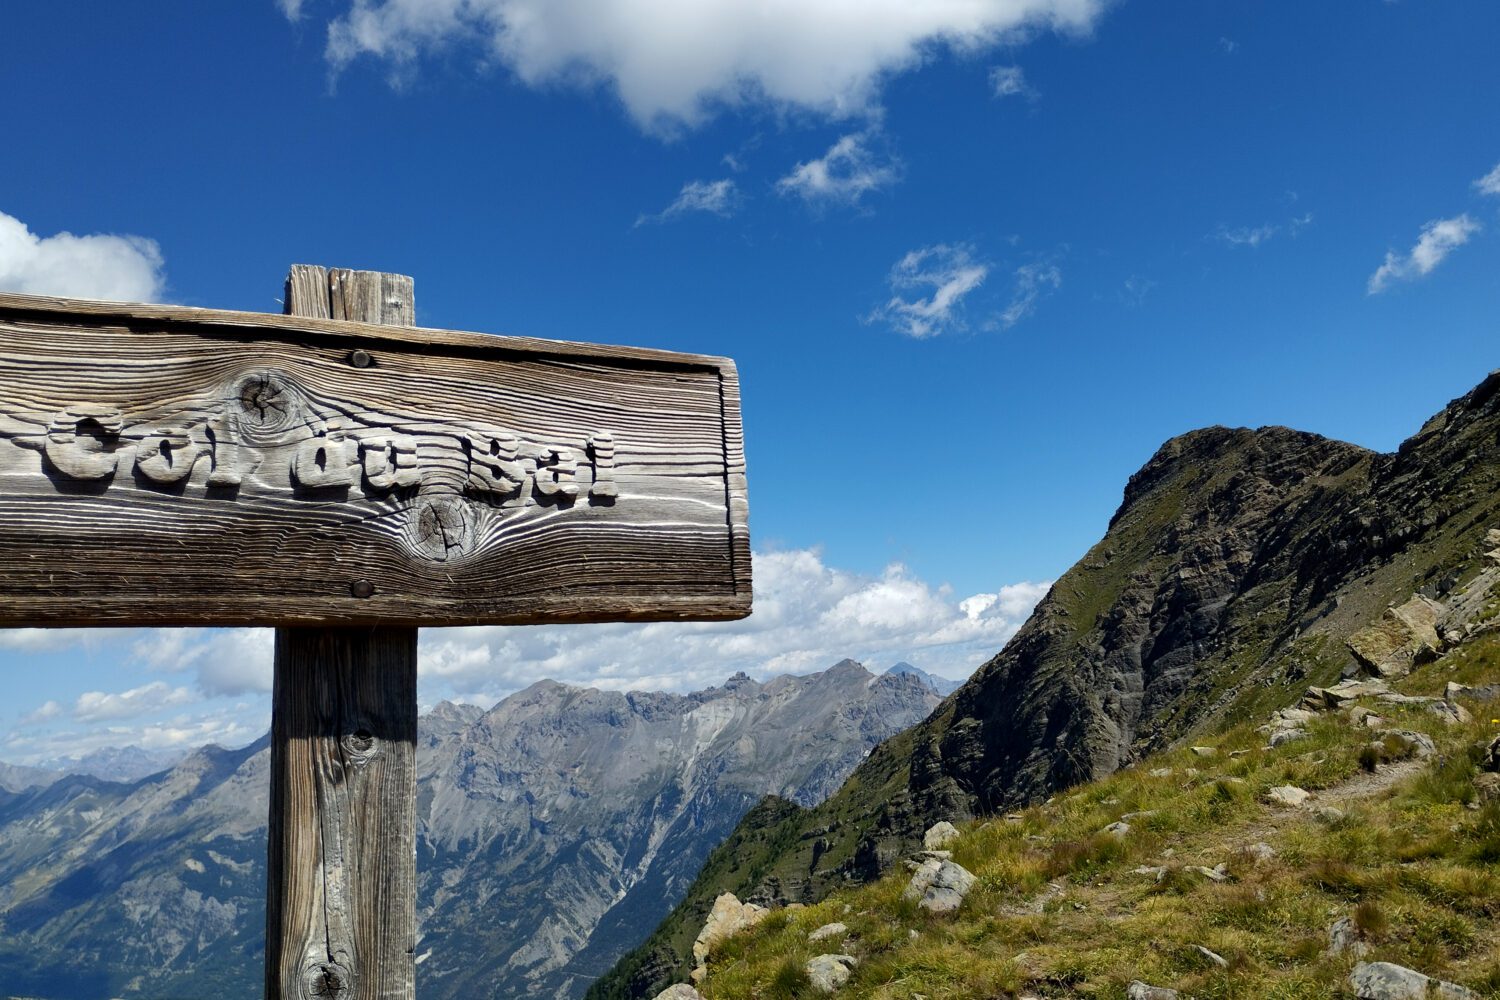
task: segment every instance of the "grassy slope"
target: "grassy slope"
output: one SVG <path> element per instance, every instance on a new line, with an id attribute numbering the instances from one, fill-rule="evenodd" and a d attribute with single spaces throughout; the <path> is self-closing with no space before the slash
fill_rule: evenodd
<path id="1" fill-rule="evenodd" d="M 1378 617 L 1384 608 L 1420 589 L 1446 589 L 1476 573 L 1483 531 L 1500 521 L 1500 466 L 1494 446 L 1500 375 L 1492 375 L 1466 398 L 1453 402 L 1392 456 L 1357 455 L 1288 500 L 1272 517 L 1270 545 L 1281 550 L 1284 561 L 1268 563 L 1226 612 L 1215 642 L 1200 650 L 1187 690 L 1156 714 L 1148 730 L 1138 735 L 1136 752 L 1158 751 L 1192 734 L 1219 731 L 1293 703 L 1307 685 L 1330 683 L 1348 660 L 1342 638 Z M 654 936 L 597 983 L 587 1000 L 626 1000 L 652 996 L 661 984 L 681 975 L 692 940 L 719 892 L 734 891 L 742 897 L 819 900 L 830 890 L 872 878 L 886 859 L 860 855 L 874 844 L 909 844 L 912 832 L 939 815 L 959 815 L 932 801 L 910 801 L 912 770 L 942 759 L 941 744 L 987 707 L 983 690 L 976 705 L 951 696 L 927 721 L 885 744 L 830 800 L 811 810 L 757 809 L 711 857 L 708 866 Z M 1081 699 L 1091 696 L 1070 649 L 1088 649 L 1138 573 L 1150 576 L 1173 571 L 1173 553 L 1157 548 L 1187 512 L 1215 511 L 1232 490 L 1261 432 L 1188 434 L 1163 446 L 1190 454 L 1133 483 L 1108 535 L 1062 577 L 1021 635 L 979 673 L 1003 671 L 1027 657 L 1022 647 L 1032 630 L 1049 632 L 1054 640 L 1035 668 Z M 1215 435 L 1215 447 L 1191 452 L 1196 438 Z M 734 856 L 746 844 L 754 845 L 748 859 Z"/>
<path id="2" fill-rule="evenodd" d="M 1498 704 L 1468 704 L 1476 721 L 1450 729 L 1421 707 L 1373 705 L 1392 725 L 1431 734 L 1440 750 L 1431 760 L 1386 764 L 1369 774 L 1359 759 L 1372 734 L 1335 713 L 1318 720 L 1309 738 L 1269 750 L 1248 720 L 1204 740 L 1218 751 L 1204 759 L 1183 748 L 1154 755 L 1135 766 L 1017 815 L 966 825 L 953 854 L 980 879 L 956 917 L 933 918 L 903 899 L 904 871 L 863 887 L 844 890 L 803 911 L 779 911 L 753 933 L 731 940 L 714 958 L 704 995 L 711 1000 L 787 1000 L 810 995 L 800 970 L 807 957 L 826 951 L 845 951 L 862 959 L 842 996 L 958 998 L 1035 995 L 1122 998 L 1132 978 L 1181 989 L 1195 998 L 1316 998 L 1341 996 L 1353 958 L 1326 956 L 1328 927 L 1346 914 L 1364 928 L 1371 960 L 1392 961 L 1468 985 L 1488 997 L 1500 997 L 1500 802 L 1474 809 L 1477 747 L 1500 731 Z M 1500 682 L 1500 635 L 1483 635 L 1397 685 L 1407 694 L 1440 694 L 1445 681 L 1475 684 Z M 1297 784 L 1346 813 L 1342 820 L 1265 804 L 1267 788 Z M 807 943 L 807 931 L 837 919 L 851 928 L 847 942 Z M 1124 814 L 1148 810 L 1122 842 L 1097 832 Z M 1185 869 L 1228 862 L 1231 880 L 1221 885 Z M 1277 858 L 1257 863 L 1243 848 L 1260 841 L 1273 845 Z M 1230 962 L 1220 971 L 1195 950 L 1203 944 Z M 1134 868 L 1167 866 L 1160 883 Z"/>

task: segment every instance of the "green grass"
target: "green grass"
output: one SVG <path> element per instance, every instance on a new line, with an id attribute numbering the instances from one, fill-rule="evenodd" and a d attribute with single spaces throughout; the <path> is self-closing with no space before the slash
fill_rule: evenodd
<path id="1" fill-rule="evenodd" d="M 1450 729 L 1418 706 L 1377 706 L 1390 725 L 1432 735 L 1440 752 L 1426 761 L 1402 764 L 1404 748 L 1383 742 L 1380 761 L 1368 759 L 1373 734 L 1332 713 L 1311 724 L 1308 737 L 1270 750 L 1250 719 L 1211 738 L 1218 753 L 1202 759 L 1183 749 L 1157 754 L 1124 771 L 1017 814 L 966 825 L 953 856 L 979 879 L 957 916 L 934 918 L 901 897 L 908 875 L 902 870 L 864 887 L 848 889 L 729 941 L 713 957 L 703 992 L 709 1000 L 793 999 L 813 995 L 801 972 L 806 959 L 825 951 L 846 951 L 861 959 L 842 995 L 893 1000 L 1021 996 L 1121 998 L 1133 978 L 1176 988 L 1195 998 L 1345 998 L 1353 955 L 1327 955 L 1329 925 L 1350 916 L 1369 958 L 1407 965 L 1500 999 L 1500 804 L 1478 804 L 1474 787 L 1478 745 L 1500 730 L 1496 704 L 1470 704 L 1474 722 Z M 1500 637 L 1485 635 L 1400 683 L 1406 693 L 1436 694 L 1449 679 L 1472 684 L 1500 682 Z M 1270 787 L 1291 783 L 1335 799 L 1344 817 L 1270 807 L 1263 799 Z M 847 942 L 807 942 L 808 931 L 837 919 L 851 928 Z M 1412 773 L 1373 794 L 1354 793 L 1398 765 Z M 1123 840 L 1102 834 L 1103 826 L 1137 812 Z M 1231 879 L 1219 884 L 1191 869 L 1227 863 Z M 1259 861 L 1246 848 L 1261 841 L 1274 847 L 1275 857 Z M 1204 958 L 1195 945 L 1209 948 L 1230 963 L 1225 970 Z M 1133 872 L 1139 866 L 1163 867 L 1162 878 Z"/>

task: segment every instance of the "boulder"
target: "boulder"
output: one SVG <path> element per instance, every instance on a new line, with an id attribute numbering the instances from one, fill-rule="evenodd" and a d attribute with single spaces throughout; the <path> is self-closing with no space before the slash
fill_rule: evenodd
<path id="1" fill-rule="evenodd" d="M 935 880 L 943 862 L 935 859 L 930 859 L 917 866 L 907 887 L 902 894 L 905 899 L 916 902 L 921 900 Z"/>
<path id="2" fill-rule="evenodd" d="M 923 840 L 924 847 L 929 850 L 937 850 L 945 847 L 959 838 L 960 834 L 956 827 L 948 821 L 940 821 L 928 829 L 925 834 Z"/>
<path id="3" fill-rule="evenodd" d="M 957 910 L 976 882 L 976 877 L 961 866 L 950 861 L 943 861 L 920 899 L 918 906 L 935 914 L 946 914 Z"/>
<path id="4" fill-rule="evenodd" d="M 1289 785 L 1274 787 L 1268 791 L 1266 799 L 1273 804 L 1288 807 L 1299 807 L 1303 805 L 1312 797 L 1310 793 L 1298 787 Z"/>
<path id="5" fill-rule="evenodd" d="M 1348 978 L 1358 1000 L 1427 1000 L 1432 997 L 1447 1000 L 1479 1000 L 1478 994 L 1461 986 L 1437 980 L 1411 969 L 1386 962 L 1359 962 Z"/>
<path id="6" fill-rule="evenodd" d="M 1408 755 L 1419 758 L 1427 758 L 1436 753 L 1436 747 L 1432 738 L 1423 733 L 1404 730 L 1390 730 L 1385 733 L 1385 739 L 1393 739 L 1397 741 Z"/>
<path id="7" fill-rule="evenodd" d="M 814 942 L 829 938 L 843 938 L 848 932 L 847 926 L 841 922 L 833 922 L 822 926 L 808 933 L 808 941 Z"/>
<path id="8" fill-rule="evenodd" d="M 1336 709 L 1360 697 L 1375 697 L 1389 692 L 1389 687 L 1381 680 L 1346 680 L 1327 688 L 1310 687 L 1304 695 L 1302 702 L 1303 707 L 1315 712 L 1322 712 Z"/>
<path id="9" fill-rule="evenodd" d="M 1428 710 L 1434 714 L 1445 723 L 1452 726 L 1468 724 L 1472 719 L 1470 713 L 1462 706 L 1453 701 L 1443 700 L 1429 703 Z"/>
<path id="10" fill-rule="evenodd" d="M 857 964 L 857 959 L 853 956 L 841 954 L 823 954 L 810 959 L 804 968 L 813 989 L 826 994 L 834 992 L 845 984 L 851 976 L 853 967 Z"/>
<path id="11" fill-rule="evenodd" d="M 656 995 L 655 1000 L 703 1000 L 701 994 L 691 986 L 684 984 L 674 984 Z"/>
<path id="12" fill-rule="evenodd" d="M 1306 730 L 1297 728 L 1275 730 L 1271 735 L 1269 742 L 1271 747 L 1275 748 L 1289 742 L 1306 738 L 1308 734 Z"/>
<path id="13" fill-rule="evenodd" d="M 1193 755 L 1202 758 L 1206 758 L 1215 756 L 1217 752 L 1216 747 L 1206 746 L 1193 746 L 1189 748 Z"/>
<path id="14" fill-rule="evenodd" d="M 1418 594 L 1398 607 L 1388 608 L 1379 621 L 1353 634 L 1345 643 L 1359 662 L 1369 673 L 1382 678 L 1400 677 L 1410 672 L 1414 665 L 1434 657 L 1443 644 L 1435 626 L 1445 610 L 1442 605 Z"/>
<path id="15" fill-rule="evenodd" d="M 1127 836 L 1131 829 L 1130 824 L 1123 821 L 1116 821 L 1103 828 L 1099 833 L 1119 839 L 1123 839 Z"/>
<path id="16" fill-rule="evenodd" d="M 1500 800 L 1500 773 L 1486 771 L 1479 774 L 1473 782 L 1480 802 L 1488 802 Z"/>
<path id="17" fill-rule="evenodd" d="M 1269 844 L 1262 842 L 1258 842 L 1245 848 L 1244 853 L 1257 863 L 1263 863 L 1274 859 L 1277 855 L 1276 850 Z"/>
<path id="18" fill-rule="evenodd" d="M 1152 986 L 1137 980 L 1131 982 L 1127 989 L 1127 1000 L 1178 1000 L 1179 995 L 1178 991 L 1168 988 Z"/>
<path id="19" fill-rule="evenodd" d="M 705 924 L 693 944 L 693 955 L 697 964 L 702 965 L 717 945 L 731 936 L 756 925 L 768 914 L 769 910 L 755 904 L 743 903 L 732 893 L 724 893 L 717 898 Z"/>

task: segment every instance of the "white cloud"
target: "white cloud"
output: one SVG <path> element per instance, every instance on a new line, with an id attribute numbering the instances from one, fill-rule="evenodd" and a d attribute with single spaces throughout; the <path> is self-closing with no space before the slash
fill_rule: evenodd
<path id="1" fill-rule="evenodd" d="M 1480 224 L 1465 214 L 1451 218 L 1431 221 L 1424 226 L 1416 243 L 1408 253 L 1399 255 L 1392 251 L 1387 252 L 1384 262 L 1368 279 L 1367 294 L 1374 295 L 1383 292 L 1395 281 L 1416 279 L 1428 275 L 1454 250 L 1464 245 L 1474 235 L 1480 231 Z"/>
<path id="2" fill-rule="evenodd" d="M 276 0 L 277 5 L 282 11 L 288 20 L 295 22 L 301 19 L 303 0 Z"/>
<path id="3" fill-rule="evenodd" d="M 47 700 L 35 710 L 22 716 L 18 721 L 18 726 L 31 726 L 46 722 L 59 717 L 63 711 L 61 704 L 55 700 Z"/>
<path id="4" fill-rule="evenodd" d="M 124 301 L 157 301 L 164 288 L 163 260 L 156 242 L 137 236 L 100 234 L 77 236 L 65 231 L 45 238 L 34 235 L 23 222 L 0 211 L 0 290 L 22 293 Z"/>
<path id="5" fill-rule="evenodd" d="M 482 704 L 542 678 L 601 688 L 691 690 L 718 683 L 738 669 L 757 677 L 820 670 L 848 655 L 878 669 L 904 658 L 940 675 L 962 678 L 1003 646 L 1050 584 L 1021 582 L 963 600 L 918 578 L 897 563 L 872 578 L 828 567 L 816 550 L 757 553 L 755 609 L 750 617 L 740 622 L 625 624 L 424 630 L 419 660 L 424 701 L 460 697 Z"/>
<path id="6" fill-rule="evenodd" d="M 1227 37 L 1221 36 L 1218 41 L 1220 49 L 1227 54 L 1233 54 L 1238 50 L 1240 46 L 1238 42 Z"/>
<path id="7" fill-rule="evenodd" d="M 1010 301 L 999 317 L 999 324 L 1002 329 L 1008 329 L 1033 314 L 1039 301 L 1062 285 L 1062 272 L 1056 264 L 1044 261 L 1026 263 L 1017 268 L 1013 275 L 1012 293 Z"/>
<path id="8" fill-rule="evenodd" d="M 154 669 L 169 672 L 195 671 L 197 687 L 206 696 L 233 696 L 241 693 L 271 692 L 273 673 L 273 647 L 271 630 L 251 628 L 216 629 L 184 628 L 154 630 L 145 634 L 133 647 L 133 659 Z"/>
<path id="9" fill-rule="evenodd" d="M 1483 194 L 1500 196 L 1500 164 L 1498 164 L 1489 173 L 1474 182 L 1474 186 Z"/>
<path id="10" fill-rule="evenodd" d="M 797 164 L 788 175 L 780 179 L 776 186 L 780 194 L 797 196 L 811 204 L 857 204 L 864 195 L 895 183 L 899 176 L 899 166 L 894 160 L 877 155 L 870 147 L 872 133 L 847 134 L 836 141 L 822 157 Z"/>
<path id="11" fill-rule="evenodd" d="M 56 628 L 17 628 L 0 630 L 0 649 L 7 649 L 30 653 L 54 652 L 76 648 L 95 649 L 113 639 L 117 640 L 120 634 L 119 629 L 92 628 L 60 629 Z"/>
<path id="12" fill-rule="evenodd" d="M 685 184 L 676 198 L 669 206 L 659 213 L 652 215 L 643 214 L 637 218 L 636 226 L 651 222 L 663 222 L 692 212 L 703 212 L 723 217 L 732 215 L 738 203 L 739 193 L 735 181 L 730 178 L 713 181 L 694 180 Z"/>
<path id="13" fill-rule="evenodd" d="M 989 273 L 989 265 L 975 259 L 971 248 L 963 245 L 938 244 L 909 252 L 892 268 L 888 281 L 894 293 L 888 301 L 868 317 L 868 321 L 884 320 L 899 332 L 917 339 L 929 338 L 964 326 L 961 311 L 963 299 L 981 285 Z M 929 295 L 909 298 L 902 296 L 928 288 L 933 289 Z"/>
<path id="14" fill-rule="evenodd" d="M 1284 223 L 1268 223 L 1260 226 L 1231 228 L 1221 225 L 1213 236 L 1230 247 L 1249 247 L 1253 249 L 1278 236 L 1285 235 L 1295 238 L 1301 230 L 1312 224 L 1313 218 L 1311 212 L 1291 219 Z"/>
<path id="15" fill-rule="evenodd" d="M 140 687 L 117 693 L 97 691 L 86 692 L 79 696 L 72 711 L 73 717 L 82 722 L 95 722 L 127 718 L 156 712 L 169 707 L 186 704 L 195 700 L 195 696 L 185 687 L 173 688 L 161 681 L 155 681 Z"/>
<path id="16" fill-rule="evenodd" d="M 531 87 L 557 82 L 611 88 L 637 123 L 658 129 L 701 122 L 719 108 L 758 103 L 840 117 L 865 113 L 877 102 L 879 86 L 889 76 L 914 67 L 942 47 L 972 53 L 1003 41 L 1016 41 L 1041 28 L 1077 34 L 1092 29 L 1109 0 L 941 0 L 917 3 L 906 0 L 766 0 L 750 4 L 740 0 L 341 0 L 345 11 L 329 24 L 326 54 L 335 71 L 366 55 L 386 62 L 398 78 L 410 73 L 420 58 L 460 46 L 477 47 L 481 61 L 500 63 Z M 277 0 L 289 15 L 301 14 L 300 2 Z"/>
<path id="17" fill-rule="evenodd" d="M 995 66 L 990 70 L 989 79 L 994 97 L 1001 98 L 1012 96 L 1021 96 L 1034 99 L 1039 95 L 1026 81 L 1023 69 L 1018 66 Z"/>

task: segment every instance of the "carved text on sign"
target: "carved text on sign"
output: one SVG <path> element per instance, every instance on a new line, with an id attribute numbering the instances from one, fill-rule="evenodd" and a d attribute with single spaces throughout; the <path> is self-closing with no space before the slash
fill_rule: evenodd
<path id="1" fill-rule="evenodd" d="M 178 490 L 188 485 L 201 463 L 208 469 L 203 485 L 221 494 L 232 493 L 250 478 L 262 486 L 289 489 L 293 495 L 316 499 L 356 490 L 375 498 L 402 491 L 459 493 L 509 509 L 533 504 L 568 505 L 585 496 L 590 503 L 613 503 L 617 495 L 614 435 L 604 430 L 587 435 L 582 446 L 535 441 L 498 426 L 462 422 L 404 421 L 378 415 L 310 417 L 287 397 L 286 386 L 264 376 L 245 381 L 233 407 L 176 422 L 131 424 L 118 406 L 84 402 L 69 405 L 49 418 L 45 436 L 17 435 L 17 443 L 43 452 L 45 471 L 61 480 L 108 485 L 122 472 L 133 473 L 141 486 Z M 452 535 L 452 517 L 428 512 L 429 534 Z M 284 456 L 284 471 L 277 468 L 276 455 Z"/>

